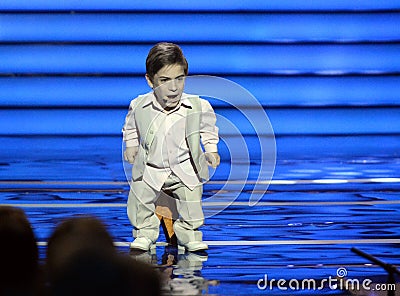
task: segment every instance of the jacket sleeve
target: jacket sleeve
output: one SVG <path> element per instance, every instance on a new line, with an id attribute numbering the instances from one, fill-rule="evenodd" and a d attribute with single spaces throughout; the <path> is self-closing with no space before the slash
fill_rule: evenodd
<path id="1" fill-rule="evenodd" d="M 207 100 L 201 99 L 201 107 L 202 109 L 200 125 L 200 133 L 201 141 L 203 145 L 206 152 L 218 152 L 217 144 L 219 141 L 218 131 L 220 131 L 216 125 L 216 116 L 214 110 L 210 104 Z"/>
<path id="2" fill-rule="evenodd" d="M 138 133 L 135 118 L 135 110 L 137 103 L 136 105 L 137 100 L 132 100 L 129 107 L 128 113 L 125 119 L 125 123 L 122 129 L 123 136 L 123 140 L 126 144 L 126 147 L 132 147 L 139 146 Z"/>

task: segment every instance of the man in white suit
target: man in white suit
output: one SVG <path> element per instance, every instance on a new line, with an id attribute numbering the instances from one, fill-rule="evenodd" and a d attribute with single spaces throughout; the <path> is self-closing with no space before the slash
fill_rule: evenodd
<path id="1" fill-rule="evenodd" d="M 185 78 L 188 72 L 188 64 L 179 46 L 163 42 L 155 45 L 150 51 L 146 60 L 146 80 L 153 91 L 137 97 L 131 102 L 123 130 L 123 138 L 126 144 L 124 155 L 125 159 L 133 164 L 131 189 L 128 199 L 127 214 L 134 228 L 133 235 L 135 239 L 131 244 L 130 248 L 146 251 L 158 240 L 160 222 L 155 213 L 155 203 L 162 191 L 176 199 L 179 215 L 173 226 L 179 245 L 183 246 L 189 251 L 199 251 L 208 249 L 207 245 L 202 240 L 202 233 L 197 229 L 204 224 L 204 218 L 201 202 L 203 184 L 208 178 L 208 166 L 217 167 L 220 162 L 217 146 L 219 140 L 215 114 L 210 104 L 205 100 L 197 96 L 183 93 Z M 202 143 L 205 153 L 201 148 Z"/>

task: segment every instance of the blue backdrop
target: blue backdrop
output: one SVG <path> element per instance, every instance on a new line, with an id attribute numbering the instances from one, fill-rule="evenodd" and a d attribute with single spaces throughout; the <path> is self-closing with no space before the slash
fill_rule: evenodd
<path id="1" fill-rule="evenodd" d="M 153 1 L 149 2 L 129 1 L 19 1 L 3 0 L 0 4 L 0 135 L 81 134 L 119 135 L 130 99 L 149 90 L 144 78 L 146 54 L 153 44 L 160 41 L 172 41 L 181 45 L 189 61 L 190 74 L 204 74 L 222 76 L 238 83 L 250 91 L 265 109 L 270 118 L 276 135 L 299 134 L 396 134 L 400 132 L 400 1 L 394 1 L 252 1 L 248 2 L 238 1 L 221 2 Z M 218 102 L 212 102 L 218 113 L 225 116 L 236 117 L 235 111 Z M 243 133 L 252 133 L 247 123 L 238 119 L 238 126 Z M 248 108 L 254 107 L 246 101 L 237 103 Z M 221 132 L 227 134 L 231 131 L 222 128 Z"/>

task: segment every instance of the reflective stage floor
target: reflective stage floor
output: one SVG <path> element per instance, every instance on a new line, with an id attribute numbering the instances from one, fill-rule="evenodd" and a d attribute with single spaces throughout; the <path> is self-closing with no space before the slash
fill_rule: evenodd
<path id="1" fill-rule="evenodd" d="M 355 247 L 390 264 L 400 265 L 399 249 L 400 245 L 400 138 L 396 135 L 381 136 L 309 137 L 277 137 L 277 162 L 271 185 L 263 190 L 256 187 L 261 199 L 254 204 L 248 204 L 257 179 L 258 159 L 252 159 L 247 180 L 234 179 L 236 172 L 231 172 L 231 182 L 225 183 L 229 164 L 226 158 L 204 189 L 204 210 L 207 220 L 202 228 L 204 239 L 210 246 L 206 256 L 191 254 L 180 254 L 163 246 L 164 236 L 160 235 L 156 254 L 146 254 L 137 259 L 155 263 L 168 281 L 165 295 L 352 295 L 341 286 L 346 279 L 357 281 L 371 280 L 370 288 L 377 290 L 382 287 L 375 284 L 386 283 L 386 271 L 350 250 Z M 25 210 L 34 228 L 43 259 L 47 240 L 57 223 L 68 217 L 84 214 L 98 217 L 106 224 L 119 250 L 128 253 L 131 239 L 131 227 L 126 214 L 126 203 L 129 187 L 126 181 L 121 158 L 121 138 L 114 137 L 2 137 L 0 151 L 0 204 L 19 206 Z"/>

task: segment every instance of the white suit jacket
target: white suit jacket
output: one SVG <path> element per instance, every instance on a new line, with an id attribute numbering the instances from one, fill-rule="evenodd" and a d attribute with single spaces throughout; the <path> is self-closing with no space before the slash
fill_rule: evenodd
<path id="1" fill-rule="evenodd" d="M 208 168 L 201 145 L 201 142 L 207 152 L 217 152 L 218 134 L 218 129 L 215 125 L 216 121 L 216 116 L 210 104 L 205 100 L 195 95 L 183 94 L 181 99 L 189 108 L 187 114 L 185 135 L 190 153 L 191 164 L 199 182 L 209 179 Z M 138 146 L 138 151 L 133 166 L 132 175 L 133 181 L 142 178 L 145 172 L 147 164 L 147 157 L 155 136 L 156 132 L 152 124 L 153 119 L 149 108 L 152 108 L 152 103 L 155 98 L 153 92 L 139 96 L 131 102 L 128 114 L 123 129 L 123 136 L 127 147 Z"/>

